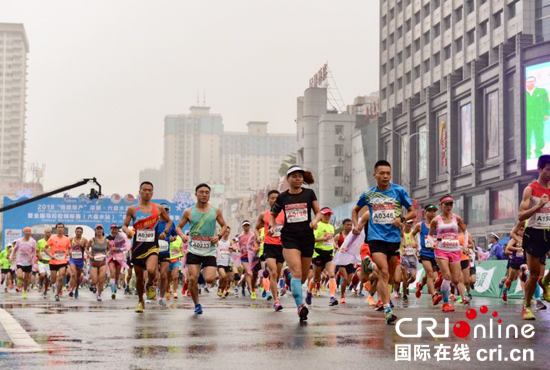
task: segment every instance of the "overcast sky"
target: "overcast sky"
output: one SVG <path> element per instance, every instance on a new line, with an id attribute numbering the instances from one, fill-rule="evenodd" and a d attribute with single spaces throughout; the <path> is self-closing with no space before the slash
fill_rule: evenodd
<path id="1" fill-rule="evenodd" d="M 247 122 L 253 120 L 269 121 L 269 132 L 295 132 L 296 100 L 308 86 L 310 77 L 327 61 L 346 103 L 351 103 L 355 96 L 368 94 L 378 89 L 378 64 L 379 0 L 289 0 L 267 1 L 252 0 L 186 1 L 182 0 L 44 1 L 0 0 L 0 22 L 24 23 L 29 42 L 26 163 L 46 163 L 45 188 L 50 189 L 70 183 L 82 178 L 96 176 L 107 194 L 137 192 L 139 171 L 147 167 L 159 167 L 163 158 L 163 119 L 166 114 L 187 113 L 190 106 L 196 104 L 198 90 L 202 104 L 204 91 L 211 112 L 222 114 L 226 130 L 245 131 Z M 81 188 L 71 193 L 76 194 L 89 190 Z"/>

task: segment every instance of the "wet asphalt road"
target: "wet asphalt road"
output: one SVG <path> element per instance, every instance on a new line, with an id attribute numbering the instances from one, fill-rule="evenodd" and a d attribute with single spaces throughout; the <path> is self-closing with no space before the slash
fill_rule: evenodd
<path id="1" fill-rule="evenodd" d="M 439 309 L 430 307 L 429 297 L 425 295 L 419 300 L 413 297 L 407 305 L 397 300 L 395 312 L 399 318 L 433 317 L 443 324 L 445 316 L 450 318 L 451 338 L 433 339 L 425 329 L 421 338 L 401 338 L 396 332 L 395 326 L 386 325 L 382 314 L 367 307 L 363 298 L 349 294 L 347 304 L 329 308 L 327 296 L 314 299 L 307 324 L 300 326 L 292 297 L 286 295 L 282 300 L 284 311 L 273 313 L 270 302 L 234 296 L 222 300 L 213 293 L 201 296 L 205 313 L 201 316 L 193 315 L 190 297 L 170 302 L 168 308 L 160 308 L 156 302 L 149 304 L 144 314 L 134 313 L 137 297 L 120 295 L 113 301 L 104 294 L 104 302 L 96 302 L 90 291 L 83 291 L 79 300 L 69 299 L 66 294 L 58 304 L 51 297 L 44 299 L 35 292 L 29 293 L 29 299 L 23 301 L 20 296 L 12 293 L 0 293 L 0 307 L 9 312 L 41 347 L 44 351 L 36 353 L 20 353 L 0 352 L 0 369 L 7 369 L 89 369 L 93 368 L 142 369 L 174 368 L 211 369 L 347 369 L 418 368 L 459 369 L 481 366 L 485 368 L 516 369 L 550 369 L 547 360 L 550 344 L 550 311 L 539 311 L 537 321 L 531 322 L 535 328 L 535 336 L 531 339 L 475 339 L 472 333 L 464 339 L 455 337 L 451 332 L 456 321 L 465 320 L 468 307 L 457 306 L 457 312 L 444 315 Z M 474 298 L 473 307 L 479 314 L 474 322 L 489 326 L 489 315 L 496 310 L 504 325 L 514 324 L 520 327 L 527 323 L 520 318 L 520 301 L 512 301 L 505 305 L 497 299 Z M 476 358 L 476 350 L 496 348 L 501 345 L 504 359 L 512 349 L 533 349 L 535 361 L 505 362 L 479 362 Z M 432 358 L 428 361 L 395 361 L 395 344 L 429 345 Z M 471 361 L 435 361 L 435 345 L 468 344 Z M 401 325 L 403 333 L 412 333 L 416 331 L 416 322 Z M 6 332 L 0 328 L 0 345 L 9 349 L 12 345 L 6 340 Z M 490 311 L 484 315 L 478 311 L 481 305 L 487 305 Z M 436 332 L 444 331 L 443 327 L 437 327 Z M 449 358 L 454 356 L 451 348 Z"/>

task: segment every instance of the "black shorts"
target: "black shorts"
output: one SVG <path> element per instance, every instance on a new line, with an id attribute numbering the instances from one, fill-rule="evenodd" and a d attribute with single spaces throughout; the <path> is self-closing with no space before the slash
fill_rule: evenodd
<path id="1" fill-rule="evenodd" d="M 476 267 L 472 264 L 470 268 L 470 276 L 476 275 Z"/>
<path id="2" fill-rule="evenodd" d="M 326 264 L 332 261 L 333 257 L 333 251 L 328 251 L 319 249 L 315 249 L 315 251 L 318 255 L 314 257 L 312 261 L 315 266 L 319 267 L 324 268 Z"/>
<path id="3" fill-rule="evenodd" d="M 281 238 L 282 244 L 284 249 L 296 249 L 301 251 L 301 258 L 312 258 L 313 254 L 315 242 L 315 238 L 312 230 L 308 231 L 298 235 L 291 233 L 282 233 Z"/>
<path id="4" fill-rule="evenodd" d="M 154 255 L 158 256 L 159 252 L 158 241 L 152 242 L 144 242 L 136 244 L 135 240 L 132 249 L 132 254 L 131 263 L 136 266 L 140 267 L 145 270 L 146 266 L 146 263 L 149 257 Z"/>
<path id="5" fill-rule="evenodd" d="M 509 269 L 511 265 L 510 258 L 509 260 L 508 258 L 507 263 L 506 269 Z"/>
<path id="6" fill-rule="evenodd" d="M 277 264 L 278 263 L 284 263 L 283 250 L 283 249 L 282 245 L 266 244 L 264 244 L 264 252 L 263 256 L 265 256 L 266 260 L 271 258 L 276 259 Z"/>
<path id="7" fill-rule="evenodd" d="M 423 255 L 420 255 L 420 261 L 428 261 L 431 263 L 433 271 L 438 271 L 439 269 L 439 268 L 436 261 L 434 257 L 427 256 Z"/>
<path id="8" fill-rule="evenodd" d="M 170 261 L 170 253 L 168 252 L 166 253 L 159 253 L 158 262 L 159 264 L 163 262 L 169 263 Z"/>
<path id="9" fill-rule="evenodd" d="M 12 273 L 11 272 L 12 270 L 10 269 L 1 269 L 1 273 L 4 274 Z"/>
<path id="10" fill-rule="evenodd" d="M 356 271 L 357 270 L 353 264 L 349 264 L 347 265 L 339 265 L 338 268 L 344 268 L 349 276 L 355 273 Z"/>
<path id="11" fill-rule="evenodd" d="M 550 251 L 550 230 L 544 230 L 536 229 L 529 227 L 524 230 L 523 244 L 523 248 L 525 252 L 535 257 L 542 258 L 546 258 L 546 254 Z"/>
<path id="12" fill-rule="evenodd" d="M 186 265 L 200 265 L 201 268 L 208 267 L 217 267 L 217 263 L 216 256 L 199 256 L 192 253 L 188 252 L 186 258 Z"/>
<path id="13" fill-rule="evenodd" d="M 469 268 L 470 264 L 470 261 L 468 260 L 461 260 L 460 265 L 461 263 L 461 269 L 463 270 Z"/>
<path id="14" fill-rule="evenodd" d="M 378 240 L 369 240 L 368 244 L 369 244 L 371 255 L 375 253 L 383 253 L 389 258 L 393 256 L 399 256 L 399 251 L 401 243 L 397 243 L 389 242 Z"/>
<path id="15" fill-rule="evenodd" d="M 509 267 L 514 270 L 519 270 L 521 266 L 524 263 L 511 263 L 510 261 L 510 265 Z"/>
<path id="16" fill-rule="evenodd" d="M 32 272 L 32 265 L 26 266 L 17 265 L 17 269 L 21 269 L 24 273 L 28 273 Z"/>
<path id="17" fill-rule="evenodd" d="M 50 263 L 50 271 L 58 271 L 62 268 L 67 268 L 68 266 L 68 264 L 61 264 L 57 265 L 53 264 Z"/>
<path id="18" fill-rule="evenodd" d="M 222 269 L 227 273 L 229 273 L 231 271 L 231 267 L 229 266 L 218 265 L 217 267 L 218 269 Z"/>
<path id="19" fill-rule="evenodd" d="M 265 262 L 266 260 L 265 253 L 265 249 L 264 252 L 259 258 L 261 262 Z"/>

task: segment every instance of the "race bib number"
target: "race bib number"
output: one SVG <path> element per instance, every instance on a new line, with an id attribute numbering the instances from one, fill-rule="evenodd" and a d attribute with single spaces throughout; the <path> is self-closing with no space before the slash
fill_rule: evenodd
<path id="1" fill-rule="evenodd" d="M 372 207 L 372 216 L 374 224 L 392 224 L 395 220 L 395 212 L 393 204 L 374 204 Z"/>
<path id="2" fill-rule="evenodd" d="M 432 241 L 429 239 L 431 238 L 425 237 L 425 248 L 429 249 L 433 249 L 434 247 Z"/>
<path id="3" fill-rule="evenodd" d="M 405 253 L 407 256 L 411 256 L 415 255 L 415 248 L 413 247 L 406 247 L 405 249 Z"/>
<path id="4" fill-rule="evenodd" d="M 94 254 L 93 260 L 97 262 L 101 262 L 105 260 L 106 256 L 105 254 L 96 254 L 95 256 Z"/>
<path id="5" fill-rule="evenodd" d="M 200 250 L 205 251 L 210 249 L 211 247 L 211 242 L 208 237 L 206 237 L 201 239 L 195 238 L 194 237 L 191 241 L 191 246 L 196 250 Z"/>
<path id="6" fill-rule="evenodd" d="M 169 243 L 164 240 L 159 240 L 159 250 L 161 253 L 166 252 L 168 251 L 169 247 Z"/>
<path id="7" fill-rule="evenodd" d="M 50 259 L 50 255 L 49 257 L 48 254 L 44 251 L 42 251 L 41 254 L 41 259 L 46 260 Z"/>
<path id="8" fill-rule="evenodd" d="M 308 219 L 308 212 L 307 203 L 297 203 L 295 204 L 290 204 L 285 206 L 285 212 L 286 218 L 288 223 L 293 223 L 306 222 Z"/>
<path id="9" fill-rule="evenodd" d="M 333 235 L 328 233 L 325 233 L 324 238 L 325 236 L 325 238 L 329 236 L 332 237 L 328 240 L 325 240 L 323 243 L 323 245 L 328 246 L 334 246 L 333 239 L 332 240 Z"/>
<path id="10" fill-rule="evenodd" d="M 136 237 L 136 241 L 139 242 L 154 242 L 155 240 L 155 231 L 153 230 L 137 230 Z"/>
<path id="11" fill-rule="evenodd" d="M 454 250 L 458 250 L 460 249 L 460 245 L 459 240 L 455 239 L 442 239 L 439 244 L 439 248 L 442 249 Z"/>
<path id="12" fill-rule="evenodd" d="M 74 251 L 71 253 L 71 257 L 74 259 L 81 259 L 83 258 L 83 254 L 82 251 Z"/>
<path id="13" fill-rule="evenodd" d="M 550 228 L 550 213 L 536 213 L 535 219 L 537 227 L 538 226 L 544 228 Z"/>
<path id="14" fill-rule="evenodd" d="M 65 258 L 65 253 L 63 252 L 56 252 L 54 255 L 55 260 L 64 260 Z"/>
<path id="15" fill-rule="evenodd" d="M 280 237 L 281 235 L 281 231 L 283 227 L 283 225 L 276 225 L 275 224 L 274 229 L 273 237 Z"/>
<path id="16" fill-rule="evenodd" d="M 522 258 L 524 257 L 524 253 L 522 248 L 521 250 L 517 251 L 516 252 L 516 257 L 518 258 Z"/>

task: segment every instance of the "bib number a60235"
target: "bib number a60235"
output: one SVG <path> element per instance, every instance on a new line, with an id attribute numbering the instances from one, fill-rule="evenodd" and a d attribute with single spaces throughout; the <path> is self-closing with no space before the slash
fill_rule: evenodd
<path id="1" fill-rule="evenodd" d="M 155 240 L 155 231 L 153 230 L 137 230 L 136 237 L 136 241 L 139 242 L 154 242 Z"/>

